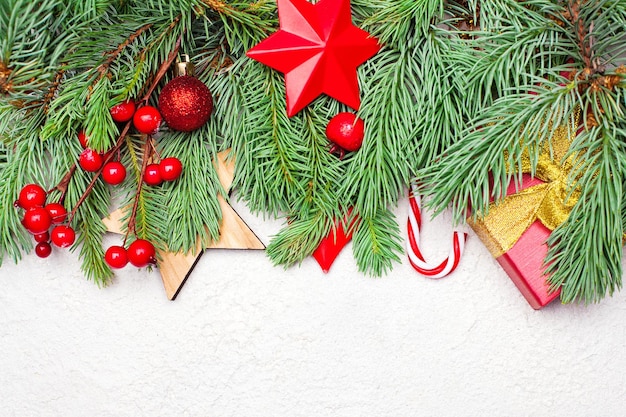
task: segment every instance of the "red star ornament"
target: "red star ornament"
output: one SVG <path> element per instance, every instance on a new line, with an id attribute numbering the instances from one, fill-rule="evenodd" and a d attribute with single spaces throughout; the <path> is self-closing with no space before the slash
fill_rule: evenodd
<path id="1" fill-rule="evenodd" d="M 313 5 L 305 0 L 277 0 L 280 30 L 270 36 L 247 52 L 248 56 L 285 74 L 287 110 L 288 116 L 292 117 L 323 93 L 357 110 L 360 105 L 360 97 L 356 68 L 379 51 L 380 46 L 376 38 L 371 37 L 369 33 L 354 26 L 351 19 L 350 0 L 322 0 Z"/>

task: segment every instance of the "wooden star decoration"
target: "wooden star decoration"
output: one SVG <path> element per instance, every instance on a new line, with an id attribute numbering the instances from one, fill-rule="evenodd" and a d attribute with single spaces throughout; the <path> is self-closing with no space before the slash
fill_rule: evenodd
<path id="1" fill-rule="evenodd" d="M 378 52 L 380 48 L 378 41 L 367 32 L 353 25 L 351 18 L 350 0 L 322 0 L 313 5 L 306 0 L 277 0 L 280 29 L 247 52 L 248 56 L 285 74 L 287 109 L 288 116 L 292 117 L 323 93 L 353 108 L 358 110 L 360 102 L 357 67 Z"/>
<path id="2" fill-rule="evenodd" d="M 245 249 L 264 250 L 265 246 L 243 220 L 222 196 L 218 195 L 218 199 L 222 213 L 222 220 L 219 240 L 213 242 L 205 249 Z M 174 300 L 204 252 L 199 243 L 193 252 L 185 253 L 177 253 L 158 250 L 157 257 L 161 260 L 157 263 L 168 299 Z M 220 182 L 226 191 L 230 190 L 234 176 L 234 158 L 228 158 L 229 150 L 218 153 L 215 165 Z M 108 231 L 113 233 L 124 234 L 122 220 L 125 211 L 120 208 L 111 213 L 103 221 Z"/>

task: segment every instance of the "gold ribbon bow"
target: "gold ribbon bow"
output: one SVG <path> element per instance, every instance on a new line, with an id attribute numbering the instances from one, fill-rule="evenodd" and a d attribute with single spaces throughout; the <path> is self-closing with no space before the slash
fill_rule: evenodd
<path id="1" fill-rule="evenodd" d="M 494 257 L 498 257 L 510 250 L 513 246 L 534 221 L 538 220 L 550 230 L 554 230 L 557 226 L 566 221 L 571 210 L 578 200 L 581 194 L 579 190 L 574 190 L 569 194 L 568 174 L 572 168 L 572 157 L 564 159 L 570 144 L 570 138 L 573 133 L 571 129 L 566 126 L 559 126 L 555 131 L 551 140 L 553 152 L 552 158 L 546 142 L 539 156 L 535 177 L 545 182 L 506 196 L 499 204 L 491 203 L 487 215 L 469 223 Z M 523 157 L 522 172 L 531 173 L 530 159 L 527 155 Z"/>

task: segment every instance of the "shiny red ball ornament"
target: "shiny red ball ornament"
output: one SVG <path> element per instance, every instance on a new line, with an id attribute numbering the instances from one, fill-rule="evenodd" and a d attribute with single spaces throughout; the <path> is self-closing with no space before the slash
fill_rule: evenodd
<path id="1" fill-rule="evenodd" d="M 103 159 L 101 155 L 96 151 L 90 148 L 86 148 L 80 155 L 79 160 L 79 164 L 84 171 L 92 172 L 96 172 L 101 168 L 103 163 Z"/>
<path id="2" fill-rule="evenodd" d="M 34 236 L 34 240 L 38 243 L 44 242 L 48 242 L 50 238 L 49 232 L 47 230 L 46 232 L 39 234 L 35 234 Z"/>
<path id="3" fill-rule="evenodd" d="M 339 151 L 342 157 L 345 151 L 349 152 L 358 150 L 361 146 L 364 138 L 364 123 L 362 119 L 357 118 L 355 114 L 348 112 L 342 112 L 332 117 L 326 128 L 326 136 L 335 145 L 331 148 L 331 152 Z"/>
<path id="4" fill-rule="evenodd" d="M 108 248 L 105 254 L 104 258 L 106 263 L 112 268 L 118 269 L 123 268 L 127 265 L 128 261 L 127 251 L 124 247 L 115 245 Z"/>
<path id="5" fill-rule="evenodd" d="M 136 109 L 136 106 L 134 102 L 129 100 L 114 106 L 110 109 L 110 113 L 112 118 L 115 122 L 119 122 L 121 123 L 126 122 L 132 119 Z"/>
<path id="6" fill-rule="evenodd" d="M 70 247 L 74 242 L 76 237 L 75 232 L 71 227 L 64 225 L 60 225 L 53 228 L 51 234 L 51 240 L 53 244 L 61 248 Z"/>
<path id="7" fill-rule="evenodd" d="M 145 183 L 151 186 L 157 186 L 161 184 L 163 180 L 161 176 L 159 164 L 147 164 L 143 177 Z"/>
<path id="8" fill-rule="evenodd" d="M 51 254 L 52 250 L 52 249 L 51 245 L 47 242 L 41 242 L 36 245 L 35 250 L 36 255 L 41 258 L 46 258 Z"/>
<path id="9" fill-rule="evenodd" d="M 40 186 L 36 184 L 27 184 L 20 191 L 18 199 L 15 203 L 16 206 L 29 210 L 31 208 L 44 206 L 46 201 L 47 195 L 46 191 Z"/>
<path id="10" fill-rule="evenodd" d="M 126 170 L 124 166 L 121 162 L 117 161 L 112 161 L 105 164 L 102 173 L 102 179 L 107 183 L 111 185 L 116 185 L 122 183 L 126 177 Z"/>
<path id="11" fill-rule="evenodd" d="M 172 157 L 167 157 L 169 158 L 162 159 L 159 164 L 159 169 L 161 177 L 163 181 L 173 181 L 179 178 L 182 173 L 183 167 L 181 162 L 178 158 Z"/>
<path id="12" fill-rule="evenodd" d="M 172 129 L 186 132 L 195 130 L 203 126 L 209 120 L 213 107 L 213 101 L 211 93 L 207 86 L 203 82 L 192 76 L 184 75 L 172 79 L 162 90 L 159 96 L 159 109 L 167 125 Z"/>
<path id="13" fill-rule="evenodd" d="M 140 268 L 152 264 L 156 263 L 155 256 L 155 249 L 153 245 L 148 240 L 138 239 L 129 245 L 127 251 L 128 261 L 133 265 Z"/>
<path id="14" fill-rule="evenodd" d="M 157 132 L 159 128 L 162 121 L 162 117 L 158 109 L 152 106 L 146 105 L 136 110 L 133 117 L 133 123 L 135 127 L 140 133 L 149 134 L 153 134 Z"/>
<path id="15" fill-rule="evenodd" d="M 47 231 L 50 227 L 52 223 L 52 220 L 48 212 L 45 208 L 41 207 L 34 207 L 27 210 L 24 215 L 22 222 L 23 225 L 31 234 L 36 235 L 41 234 Z"/>
<path id="16" fill-rule="evenodd" d="M 67 211 L 63 205 L 59 203 L 50 203 L 45 206 L 45 208 L 50 215 L 53 224 L 60 224 L 64 222 L 67 216 Z"/>
<path id="17" fill-rule="evenodd" d="M 88 138 L 83 130 L 78 133 L 78 137 L 79 143 L 80 143 L 82 148 L 85 149 L 88 147 Z"/>

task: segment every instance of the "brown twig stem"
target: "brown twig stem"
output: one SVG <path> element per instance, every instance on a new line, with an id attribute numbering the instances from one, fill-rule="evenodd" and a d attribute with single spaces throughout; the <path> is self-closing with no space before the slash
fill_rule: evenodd
<path id="1" fill-rule="evenodd" d="M 151 24 L 146 24 L 141 27 L 132 34 L 114 50 L 104 53 L 110 56 L 96 69 L 99 73 L 98 77 L 94 83 L 95 84 L 106 75 L 110 66 L 124 49 L 131 43 L 139 36 L 153 26 Z"/>
<path id="2" fill-rule="evenodd" d="M 125 234 L 123 245 L 126 246 L 126 241 L 130 232 L 137 235 L 136 230 L 136 216 L 139 203 L 139 199 L 141 194 L 144 183 L 142 179 L 150 158 L 152 150 L 152 137 L 148 135 L 144 144 L 144 150 L 142 160 L 142 164 L 140 173 L 138 183 L 136 194 L 134 198 L 133 206 L 128 222 L 128 226 L 126 236 Z"/>
<path id="3" fill-rule="evenodd" d="M 150 87 L 145 95 L 142 100 L 143 104 L 147 104 L 148 101 L 152 93 L 167 71 L 175 59 L 179 51 L 182 39 L 182 35 L 180 35 L 177 40 L 175 44 L 174 48 L 169 54 L 167 60 L 162 63 Z"/>
<path id="4" fill-rule="evenodd" d="M 56 190 L 60 192 L 61 194 L 58 201 L 61 204 L 63 204 L 68 188 L 70 182 L 77 168 L 76 162 L 74 163 L 69 170 L 58 184 L 47 192 L 48 194 Z"/>

